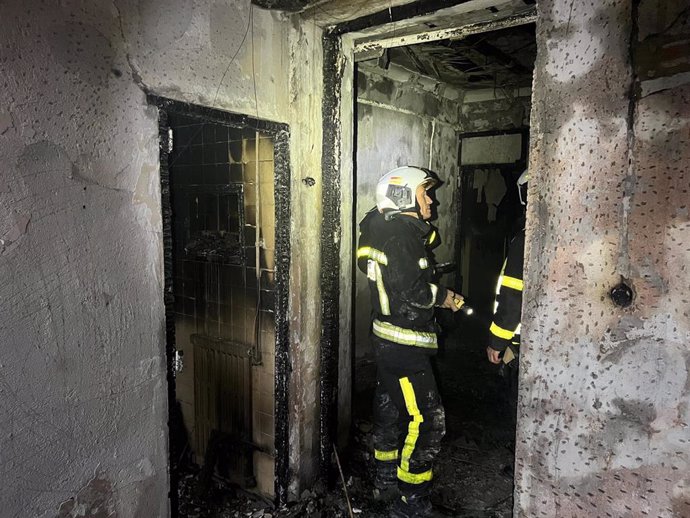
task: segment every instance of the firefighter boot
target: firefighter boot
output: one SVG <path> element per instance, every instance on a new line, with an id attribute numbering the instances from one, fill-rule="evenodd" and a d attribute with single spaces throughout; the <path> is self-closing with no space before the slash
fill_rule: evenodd
<path id="1" fill-rule="evenodd" d="M 373 496 L 376 501 L 386 502 L 390 502 L 396 499 L 399 495 L 397 484 L 380 485 L 376 484 L 373 492 Z"/>
<path id="2" fill-rule="evenodd" d="M 390 501 L 399 496 L 396 473 L 397 465 L 393 462 L 377 462 L 377 471 L 374 483 L 374 488 L 373 493 L 375 500 L 384 501 Z"/>
<path id="3" fill-rule="evenodd" d="M 430 500 L 428 496 L 418 497 L 413 496 L 407 497 L 404 496 L 395 502 L 391 509 L 390 518 L 433 518 L 437 516 L 434 512 Z"/>

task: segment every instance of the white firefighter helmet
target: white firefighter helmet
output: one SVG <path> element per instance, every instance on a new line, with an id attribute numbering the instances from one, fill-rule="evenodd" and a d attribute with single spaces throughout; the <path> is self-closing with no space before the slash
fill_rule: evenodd
<path id="1" fill-rule="evenodd" d="M 421 168 L 410 166 L 404 166 L 395 169 L 385 174 L 379 181 L 376 187 L 376 206 L 380 212 L 386 212 L 390 211 L 401 212 L 415 211 L 417 207 L 416 202 L 416 190 L 421 184 L 426 190 L 437 184 L 438 180 L 428 171 Z"/>
<path id="2" fill-rule="evenodd" d="M 527 193 L 525 187 L 529 180 L 529 171 L 526 169 L 520 176 L 517 181 L 517 185 L 520 202 L 523 206 L 526 205 L 527 199 L 526 197 Z M 523 189 L 525 193 L 523 198 Z"/>

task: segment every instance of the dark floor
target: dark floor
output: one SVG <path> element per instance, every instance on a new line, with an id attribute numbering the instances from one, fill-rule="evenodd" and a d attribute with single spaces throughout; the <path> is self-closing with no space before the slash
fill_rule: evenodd
<path id="1" fill-rule="evenodd" d="M 503 396 L 503 380 L 498 375 L 498 368 L 487 361 L 484 346 L 485 327 L 469 320 L 464 326 L 449 333 L 444 347 L 437 357 L 438 380 L 447 415 L 447 432 L 434 472 L 433 504 L 440 515 L 469 518 L 509 518 L 512 513 L 512 466 L 514 435 L 510 422 L 510 412 Z M 198 494 L 195 471 L 191 470 L 182 477 L 180 489 L 180 516 L 187 518 L 197 517 L 218 518 L 240 517 L 267 518 L 305 517 L 322 518 L 350 516 L 342 482 L 329 491 L 320 495 L 307 490 L 300 501 L 282 509 L 274 509 L 270 503 L 238 489 L 229 489 L 216 483 L 204 495 Z M 372 364 L 360 363 L 356 374 L 358 387 L 367 386 L 371 388 L 354 393 L 354 416 L 353 439 L 349 448 L 339 453 L 354 516 L 381 518 L 387 516 L 387 505 L 373 499 L 371 480 L 373 471 L 372 452 L 371 398 L 375 369 Z"/>

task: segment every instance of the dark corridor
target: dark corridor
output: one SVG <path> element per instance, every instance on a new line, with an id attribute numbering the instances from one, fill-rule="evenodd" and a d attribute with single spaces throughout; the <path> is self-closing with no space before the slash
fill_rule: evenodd
<path id="1" fill-rule="evenodd" d="M 487 356 L 499 277 L 512 238 L 525 226 L 525 212 L 516 182 L 528 165 L 530 97 L 536 50 L 533 23 L 461 38 L 385 49 L 378 56 L 363 53 L 357 64 L 356 89 L 357 225 L 373 204 L 375 184 L 385 172 L 403 165 L 432 168 L 444 181 L 436 196 L 438 218 L 430 222 L 440 230 L 441 246 L 433 250 L 437 263 L 452 263 L 451 274 L 434 280 L 462 294 L 475 312 L 471 317 L 438 309 L 436 318 L 442 327 L 442 344 L 435 360 L 437 379 L 446 414 L 446 433 L 433 468 L 432 501 L 436 510 L 449 517 L 512 517 L 516 405 L 509 369 L 489 362 Z M 372 399 L 377 370 L 369 343 L 369 290 L 362 274 L 357 279 L 355 314 L 356 351 L 353 387 L 354 440 L 349 465 L 362 483 L 362 496 L 372 492 L 373 475 Z M 459 107 L 440 94 L 435 97 L 414 85 L 422 78 L 438 85 L 463 90 Z M 385 505 L 367 504 L 385 517 Z"/>

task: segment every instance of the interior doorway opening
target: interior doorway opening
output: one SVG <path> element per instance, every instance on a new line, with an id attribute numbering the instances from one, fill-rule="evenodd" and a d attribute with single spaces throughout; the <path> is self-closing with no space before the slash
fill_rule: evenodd
<path id="1" fill-rule="evenodd" d="M 524 208 L 518 196 L 517 179 L 527 167 L 532 74 L 537 53 L 533 19 L 523 24 L 447 39 L 397 46 L 389 41 L 365 49 L 355 43 L 355 165 L 355 227 L 375 204 L 375 182 L 386 172 L 402 165 L 420 166 L 436 172 L 445 183 L 436 190 L 437 216 L 432 222 L 441 235 L 441 244 L 433 250 L 435 262 L 453 264 L 439 282 L 465 296 L 475 310 L 473 317 L 455 316 L 439 311 L 438 319 L 443 329 L 443 344 L 436 359 L 437 379 L 446 410 L 446 434 L 434 473 L 435 485 L 433 502 L 454 517 L 471 510 L 478 516 L 511 516 L 516 402 L 505 392 L 509 390 L 496 365 L 489 364 L 486 354 L 499 274 L 511 239 L 524 225 Z M 371 402 L 376 379 L 376 368 L 369 338 L 371 308 L 367 276 L 355 271 L 353 409 L 355 445 L 371 445 L 372 415 Z"/>
<path id="2" fill-rule="evenodd" d="M 287 367 L 287 294 L 289 263 L 289 189 L 288 130 L 285 126 L 151 96 L 149 101 L 159 107 L 162 206 L 164 223 L 165 283 L 170 424 L 171 498 L 174 516 L 188 516 L 199 500 L 210 506 L 209 494 L 218 482 L 257 494 L 270 501 L 284 500 L 287 490 L 287 390 L 289 371 Z"/>
<path id="3" fill-rule="evenodd" d="M 486 289 L 487 285 L 494 287 L 512 238 L 525 226 L 525 208 L 517 184 L 518 180 L 527 167 L 527 156 L 529 140 L 529 127 L 523 126 L 515 129 L 494 129 L 460 134 L 458 197 L 456 256 L 459 277 L 457 286 L 463 294 L 471 299 L 473 306 L 479 315 L 491 315 L 494 309 L 495 291 Z"/>

